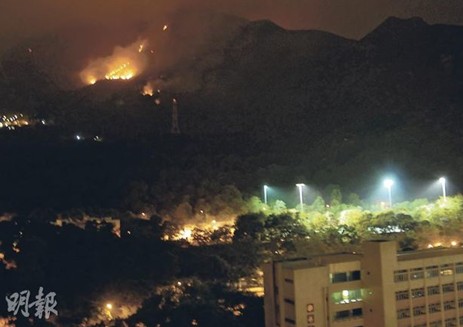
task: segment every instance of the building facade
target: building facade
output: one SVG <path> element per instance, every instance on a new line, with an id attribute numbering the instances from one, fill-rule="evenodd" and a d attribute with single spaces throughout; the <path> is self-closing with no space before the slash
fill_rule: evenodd
<path id="1" fill-rule="evenodd" d="M 397 252 L 396 241 L 371 241 L 364 244 L 362 253 L 348 253 L 316 256 L 286 261 L 275 261 L 264 265 L 265 309 L 266 327 L 362 327 L 446 327 L 463 326 L 463 248 L 433 249 L 419 251 Z"/>

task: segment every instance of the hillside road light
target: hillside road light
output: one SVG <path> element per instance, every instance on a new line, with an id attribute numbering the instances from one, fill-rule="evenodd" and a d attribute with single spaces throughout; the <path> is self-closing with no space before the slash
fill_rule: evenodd
<path id="1" fill-rule="evenodd" d="M 303 209 L 303 189 L 304 185 L 305 184 L 299 183 L 295 185 L 298 187 L 299 194 L 300 206 L 300 210 L 302 213 Z"/>
<path id="2" fill-rule="evenodd" d="M 264 203 L 267 204 L 268 204 L 268 188 L 270 188 L 266 185 L 263 186 L 264 196 Z"/>
<path id="3" fill-rule="evenodd" d="M 439 180 L 440 183 L 442 187 L 442 191 L 444 202 L 446 199 L 446 178 L 442 177 Z"/>
<path id="4" fill-rule="evenodd" d="M 385 179 L 383 183 L 386 188 L 387 188 L 388 192 L 389 203 L 389 207 L 392 208 L 392 187 L 394 183 L 394 181 L 390 179 Z"/>

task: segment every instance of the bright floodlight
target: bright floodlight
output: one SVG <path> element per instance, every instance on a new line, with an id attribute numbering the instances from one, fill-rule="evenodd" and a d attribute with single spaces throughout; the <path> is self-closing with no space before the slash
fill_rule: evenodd
<path id="1" fill-rule="evenodd" d="M 386 187 L 388 191 L 389 203 L 389 207 L 392 208 L 392 187 L 394 183 L 395 182 L 391 179 L 385 179 L 383 183 L 385 187 Z"/>
<path id="2" fill-rule="evenodd" d="M 384 186 L 387 188 L 391 188 L 393 186 L 394 182 L 394 181 L 390 179 L 386 179 L 385 181 L 384 179 Z"/>
<path id="3" fill-rule="evenodd" d="M 268 186 L 266 185 L 263 186 L 264 192 L 264 203 L 267 204 L 268 200 L 267 194 L 268 190 Z"/>
<path id="4" fill-rule="evenodd" d="M 446 179 L 444 177 L 440 177 L 442 178 L 439 178 L 439 182 L 440 182 L 442 186 L 442 190 L 444 202 L 446 199 Z"/>
<path id="5" fill-rule="evenodd" d="M 297 186 L 299 191 L 300 206 L 300 210 L 302 213 L 303 209 L 303 189 L 304 185 L 303 183 L 299 183 L 295 185 Z"/>

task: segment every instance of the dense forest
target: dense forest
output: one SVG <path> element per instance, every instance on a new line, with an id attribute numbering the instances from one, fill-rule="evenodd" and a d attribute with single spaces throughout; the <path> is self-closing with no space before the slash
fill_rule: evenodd
<path id="1" fill-rule="evenodd" d="M 363 207 L 358 204 L 344 203 L 339 189 L 333 188 L 331 196 L 325 199 L 319 197 L 309 205 L 304 205 L 301 211 L 286 208 L 279 200 L 267 206 L 255 198 L 248 212 L 237 217 L 233 225 L 211 228 L 196 228 L 187 235 L 181 233 L 183 228 L 156 216 L 142 219 L 117 212 L 111 212 L 121 223 L 117 231 L 111 221 L 90 220 L 80 217 L 72 223 L 57 223 L 51 212 L 11 217 L 0 222 L 0 290 L 4 295 L 25 289 L 35 291 L 41 286 L 57 294 L 59 314 L 47 322 L 35 318 L 23 319 L 20 315 L 15 322 L 21 326 L 60 326 L 64 325 L 95 326 L 149 326 L 156 324 L 171 326 L 191 326 L 193 321 L 203 326 L 263 326 L 263 303 L 252 288 L 262 288 L 262 274 L 259 267 L 264 261 L 340 252 L 361 251 L 362 241 L 374 239 L 387 239 L 396 240 L 401 251 L 438 247 L 462 247 L 463 196 L 441 198 L 433 202 L 423 199 L 395 204 L 393 209 L 379 206 Z M 7 317 L 6 307 L 1 306 L 0 316 Z"/>

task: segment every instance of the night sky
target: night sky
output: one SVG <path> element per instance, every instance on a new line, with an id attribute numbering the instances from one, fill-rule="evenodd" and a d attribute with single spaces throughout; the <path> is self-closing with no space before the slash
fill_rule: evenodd
<path id="1" fill-rule="evenodd" d="M 79 0 L 0 0 L 0 50 L 18 42 L 19 38 L 35 36 L 64 27 L 72 27 L 86 25 L 123 30 L 126 26 L 131 28 L 155 21 L 165 21 L 169 15 L 179 9 L 189 10 L 190 8 L 199 9 L 206 8 L 237 15 L 252 19 L 270 19 L 288 29 L 317 29 L 329 31 L 351 38 L 360 38 L 389 16 L 409 17 L 420 16 L 430 23 L 463 24 L 463 2 L 458 0 L 417 0 L 413 1 L 365 0 L 217 0 Z"/>

